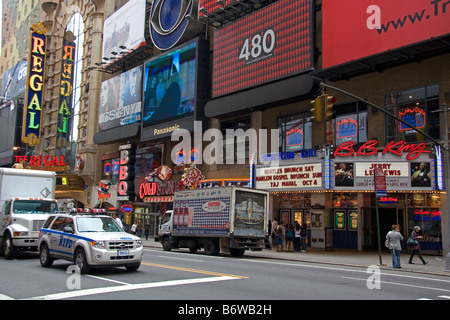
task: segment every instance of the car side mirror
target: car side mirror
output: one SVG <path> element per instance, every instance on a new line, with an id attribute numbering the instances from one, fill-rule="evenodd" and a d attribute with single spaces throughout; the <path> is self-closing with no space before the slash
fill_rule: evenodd
<path id="1" fill-rule="evenodd" d="M 74 230 L 70 227 L 64 227 L 63 232 L 66 233 L 74 233 Z"/>

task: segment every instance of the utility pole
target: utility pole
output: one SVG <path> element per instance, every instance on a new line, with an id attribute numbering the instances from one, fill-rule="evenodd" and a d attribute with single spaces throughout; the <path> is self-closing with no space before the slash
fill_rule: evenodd
<path id="1" fill-rule="evenodd" d="M 449 197 L 450 193 L 450 160 L 449 155 L 448 122 L 448 109 L 446 103 L 443 104 L 443 109 L 434 111 L 437 112 L 443 112 L 444 116 L 443 122 L 444 130 L 444 145 L 442 142 L 435 139 L 426 133 L 393 114 L 378 106 L 362 98 L 339 88 L 321 82 L 320 85 L 323 88 L 327 88 L 334 90 L 364 103 L 393 118 L 416 131 L 443 149 L 444 172 L 445 186 L 445 190 L 447 194 L 446 204 L 447 210 L 441 217 L 442 242 L 443 246 L 443 255 L 446 256 L 446 271 L 450 271 L 450 201 Z"/>

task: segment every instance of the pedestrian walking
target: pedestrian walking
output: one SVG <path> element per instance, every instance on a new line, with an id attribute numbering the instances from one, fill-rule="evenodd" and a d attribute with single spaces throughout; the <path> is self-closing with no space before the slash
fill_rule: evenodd
<path id="1" fill-rule="evenodd" d="M 144 226 L 144 231 L 146 240 L 148 240 L 150 225 L 150 223 L 148 219 L 147 219 Z"/>
<path id="2" fill-rule="evenodd" d="M 294 249 L 296 252 L 300 252 L 301 246 L 301 237 L 300 232 L 301 234 L 301 227 L 297 220 L 295 223 L 294 230 Z"/>
<path id="3" fill-rule="evenodd" d="M 139 237 L 143 236 L 142 235 L 143 230 L 144 228 L 142 222 L 143 221 L 139 219 L 136 227 L 136 235 Z"/>
<path id="4" fill-rule="evenodd" d="M 409 264 L 415 264 L 411 261 L 416 253 L 424 265 L 428 264 L 428 261 L 424 260 L 421 254 L 421 249 L 419 241 L 421 239 L 423 239 L 423 236 L 420 236 L 419 233 L 421 229 L 419 226 L 415 226 L 412 231 L 410 239 L 407 241 L 410 243 L 412 251 L 411 255 L 409 259 Z"/>
<path id="5" fill-rule="evenodd" d="M 277 249 L 277 252 L 281 252 L 282 250 L 282 237 L 283 229 L 281 225 L 278 225 L 274 233 L 275 235 L 275 239 L 274 243 Z"/>
<path id="6" fill-rule="evenodd" d="M 123 225 L 122 222 L 115 212 L 113 214 L 113 218 L 122 229 L 123 229 Z"/>
<path id="7" fill-rule="evenodd" d="M 132 225 L 130 230 L 131 234 L 136 234 L 137 223 L 135 221 Z"/>
<path id="8" fill-rule="evenodd" d="M 271 243 L 273 247 L 276 247 L 275 241 L 276 239 L 276 230 L 278 226 L 278 222 L 276 217 L 275 217 L 273 222 L 272 225 L 271 234 L 271 238 L 272 242 Z"/>
<path id="9" fill-rule="evenodd" d="M 301 234 L 302 248 L 302 252 L 307 252 L 307 243 L 306 245 L 307 237 L 307 228 L 306 224 L 303 224 L 301 229 L 300 236 Z"/>
<path id="10" fill-rule="evenodd" d="M 292 224 L 288 224 L 288 225 L 285 232 L 286 240 L 286 251 L 289 252 L 293 252 L 294 233 L 294 228 Z"/>
<path id="11" fill-rule="evenodd" d="M 391 251 L 393 268 L 401 268 L 400 256 L 401 252 L 401 241 L 403 240 L 403 236 L 400 232 L 400 226 L 396 224 L 394 224 L 391 231 L 387 233 L 386 237 L 386 241 L 388 245 L 389 250 Z"/>

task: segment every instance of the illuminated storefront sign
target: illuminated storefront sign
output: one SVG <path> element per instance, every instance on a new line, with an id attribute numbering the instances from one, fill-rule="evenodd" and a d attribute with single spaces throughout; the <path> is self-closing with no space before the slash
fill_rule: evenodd
<path id="1" fill-rule="evenodd" d="M 300 189 L 305 188 L 322 187 L 322 163 L 312 163 L 312 164 L 278 167 L 274 167 L 256 168 L 256 189 L 291 189 L 296 188 Z"/>
<path id="2" fill-rule="evenodd" d="M 72 130 L 73 108 L 72 102 L 73 94 L 73 78 L 75 55 L 76 51 L 75 50 L 76 46 L 74 42 L 74 37 L 71 31 L 65 33 L 63 41 L 62 68 L 61 72 L 60 89 L 60 93 L 58 117 L 58 125 L 57 134 L 60 146 L 62 147 L 68 144 Z"/>
<path id="3" fill-rule="evenodd" d="M 143 201 L 147 202 L 147 197 L 152 196 L 170 196 L 174 195 L 175 191 L 177 191 L 179 187 L 180 182 L 169 181 L 167 181 L 163 183 L 158 183 L 154 182 L 150 183 L 144 183 L 140 185 L 139 191 L 139 195 L 142 200 L 143 198 Z"/>
<path id="4" fill-rule="evenodd" d="M 47 30 L 41 23 L 31 26 L 32 31 L 29 51 L 30 51 L 28 63 L 27 89 L 25 95 L 25 101 L 22 136 L 22 141 L 30 146 L 34 146 L 40 143 L 41 135 L 42 113 L 42 107 L 44 87 L 46 52 L 46 44 L 47 40 L 46 36 Z"/>
<path id="5" fill-rule="evenodd" d="M 135 156 L 136 152 L 136 145 L 127 144 L 119 147 L 120 153 L 119 181 L 118 190 L 118 195 L 117 200 L 122 201 L 134 201 L 135 194 L 134 193 L 134 183 L 135 173 L 134 166 L 136 158 Z"/>
<path id="6" fill-rule="evenodd" d="M 432 152 L 426 149 L 426 143 L 410 144 L 404 141 L 399 141 L 397 142 L 393 141 L 389 142 L 385 148 L 379 153 L 377 146 L 378 142 L 377 140 L 371 140 L 361 145 L 358 149 L 354 149 L 355 142 L 351 141 L 344 143 L 337 147 L 334 153 L 335 156 L 346 157 L 353 156 L 353 157 L 377 155 L 381 153 L 382 155 L 391 154 L 398 156 L 406 155 L 407 160 L 413 160 L 420 156 L 423 153 L 430 153 Z"/>
<path id="7" fill-rule="evenodd" d="M 421 129 L 425 127 L 426 121 L 425 111 L 422 109 L 418 107 L 417 107 L 413 109 L 406 108 L 403 112 L 401 110 L 399 113 L 399 117 L 404 121 L 416 128 Z M 403 123 L 400 123 L 400 126 L 399 131 L 413 130 L 412 128 Z"/>

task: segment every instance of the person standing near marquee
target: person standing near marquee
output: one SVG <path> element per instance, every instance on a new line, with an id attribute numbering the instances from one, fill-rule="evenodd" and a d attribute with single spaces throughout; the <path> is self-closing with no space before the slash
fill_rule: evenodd
<path id="1" fill-rule="evenodd" d="M 393 268 L 401 268 L 400 258 L 401 250 L 401 240 L 403 240 L 403 236 L 402 235 L 399 231 L 400 231 L 400 226 L 396 224 L 394 224 L 393 226 L 392 224 L 392 229 L 386 236 L 387 241 L 388 239 L 389 246 L 390 252 L 391 250 L 392 258 Z"/>

